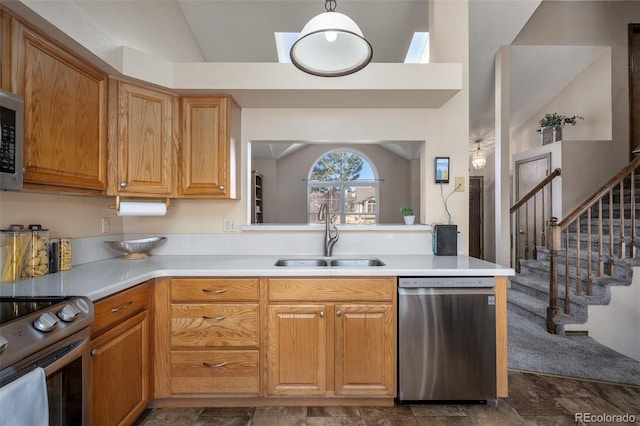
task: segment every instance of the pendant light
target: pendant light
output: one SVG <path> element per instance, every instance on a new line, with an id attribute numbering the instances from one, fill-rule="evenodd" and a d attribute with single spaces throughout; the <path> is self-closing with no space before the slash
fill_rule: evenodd
<path id="1" fill-rule="evenodd" d="M 471 157 L 472 159 L 472 166 L 477 170 L 479 170 L 485 167 L 486 163 L 486 156 L 480 145 L 480 141 L 476 141 L 477 146 L 477 150 L 473 153 Z"/>
<path id="2" fill-rule="evenodd" d="M 293 45 L 290 52 L 291 61 L 297 68 L 312 75 L 330 77 L 349 75 L 362 69 L 372 60 L 372 48 L 370 44 L 364 37 L 362 32 L 356 23 L 346 15 L 335 12 L 336 0 L 325 0 L 325 12 L 314 17 L 305 25 L 299 37 Z"/>

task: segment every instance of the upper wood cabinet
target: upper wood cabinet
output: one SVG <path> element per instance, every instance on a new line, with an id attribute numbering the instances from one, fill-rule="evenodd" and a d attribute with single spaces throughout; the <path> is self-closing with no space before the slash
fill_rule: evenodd
<path id="1" fill-rule="evenodd" d="M 168 92 L 123 81 L 111 79 L 109 89 L 110 105 L 109 150 L 110 154 L 109 173 L 109 195 L 181 198 L 236 198 L 240 167 L 239 160 L 240 109 L 230 96 L 202 97 L 180 97 Z"/>
<path id="2" fill-rule="evenodd" d="M 165 92 L 113 79 L 109 81 L 110 114 L 109 119 L 109 195 L 172 197 L 174 193 L 175 171 L 175 140 L 177 133 L 174 128 L 177 115 L 177 96 Z"/>
<path id="3" fill-rule="evenodd" d="M 179 196 L 183 198 L 238 198 L 237 190 L 240 154 L 239 150 L 240 110 L 236 102 L 230 96 L 218 96 L 214 97 L 181 97 L 181 134 L 179 154 L 180 161 L 179 165 L 180 169 Z"/>
<path id="4" fill-rule="evenodd" d="M 107 186 L 107 78 L 105 74 L 85 63 L 69 52 L 21 23 L 17 19 L 2 15 L 2 86 L 24 97 L 25 112 L 24 175 L 25 187 L 100 193 L 104 193 Z M 11 45 L 7 41 L 7 35 L 11 40 Z"/>

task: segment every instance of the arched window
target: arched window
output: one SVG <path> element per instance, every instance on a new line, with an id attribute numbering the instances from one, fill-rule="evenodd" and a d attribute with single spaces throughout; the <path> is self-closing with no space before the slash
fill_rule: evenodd
<path id="1" fill-rule="evenodd" d="M 374 224 L 378 222 L 378 197 L 379 193 L 377 173 L 373 164 L 362 154 L 352 150 L 338 149 L 324 154 L 311 168 L 308 181 L 308 223 L 318 223 L 317 215 L 321 205 L 327 202 L 334 223 L 349 224 Z"/>

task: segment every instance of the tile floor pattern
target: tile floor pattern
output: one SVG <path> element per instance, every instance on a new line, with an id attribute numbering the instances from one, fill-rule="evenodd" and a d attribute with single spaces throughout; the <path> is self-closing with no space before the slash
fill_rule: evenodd
<path id="1" fill-rule="evenodd" d="M 604 383 L 515 371 L 511 370 L 509 374 L 510 397 L 498 400 L 497 406 L 481 405 L 452 405 L 444 404 L 422 405 L 398 405 L 384 408 L 362 407 L 279 407 L 257 408 L 188 408 L 147 410 L 136 422 L 137 426 L 167 425 L 176 426 L 202 426 L 209 425 L 232 426 L 283 426 L 296 425 L 387 426 L 424 425 L 472 426 L 561 425 L 625 424 L 640 425 L 640 387 Z M 612 417 L 606 422 L 592 422 L 600 415 L 625 416 L 636 419 L 632 422 L 621 422 Z M 585 422 L 575 421 L 576 413 L 593 416 Z"/>

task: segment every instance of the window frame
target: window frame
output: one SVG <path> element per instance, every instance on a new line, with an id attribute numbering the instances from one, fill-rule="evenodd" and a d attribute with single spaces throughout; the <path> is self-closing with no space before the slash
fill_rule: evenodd
<path id="1" fill-rule="evenodd" d="M 307 224 L 313 224 L 318 222 L 311 220 L 317 215 L 317 211 L 312 211 L 312 188 L 331 187 L 337 188 L 339 212 L 332 208 L 332 203 L 329 203 L 329 212 L 331 217 L 339 217 L 339 224 L 360 225 L 357 223 L 351 223 L 347 222 L 347 217 L 368 217 L 373 216 L 374 220 L 373 224 L 379 224 L 379 218 L 380 214 L 379 209 L 380 202 L 379 195 L 379 182 L 378 173 L 374 163 L 368 156 L 358 150 L 350 148 L 336 148 L 324 153 L 315 160 L 309 170 L 306 189 L 307 195 Z M 311 178 L 313 171 L 321 160 L 332 153 L 343 151 L 348 152 L 360 156 L 367 164 L 373 174 L 374 179 L 340 180 L 312 180 Z M 349 212 L 345 211 L 347 188 L 352 187 L 370 187 L 374 189 L 375 213 L 368 213 L 366 208 L 361 212 Z"/>

